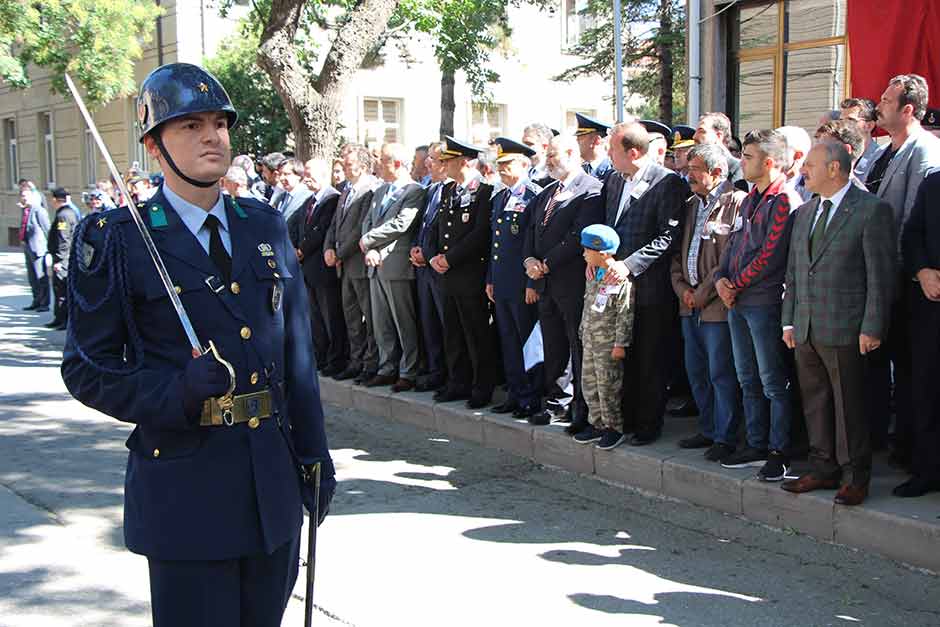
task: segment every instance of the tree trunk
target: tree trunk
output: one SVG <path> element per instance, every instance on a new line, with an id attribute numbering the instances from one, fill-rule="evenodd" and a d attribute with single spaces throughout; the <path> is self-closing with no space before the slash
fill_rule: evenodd
<path id="1" fill-rule="evenodd" d="M 455 73 L 451 70 L 442 70 L 441 87 L 440 114 L 440 137 L 442 141 L 446 135 L 454 136 L 455 94 L 454 96 L 455 84 Z"/>
<path id="2" fill-rule="evenodd" d="M 660 121 L 671 127 L 673 116 L 673 85 L 674 79 L 672 50 L 669 43 L 672 39 L 673 29 L 672 0 L 660 0 L 660 29 L 657 47 L 657 53 L 661 70 L 660 77 L 660 94 L 659 101 Z"/>
<path id="3" fill-rule="evenodd" d="M 300 63 L 293 44 L 306 0 L 272 0 L 271 8 L 261 37 L 257 60 L 259 64 L 269 76 L 286 110 L 295 139 L 295 154 L 302 159 L 332 157 L 336 149 L 336 138 L 340 112 L 346 87 L 355 76 L 372 44 L 383 32 L 399 0 L 363 0 L 349 13 L 348 20 L 337 33 L 319 74 L 315 79 L 306 74 Z"/>

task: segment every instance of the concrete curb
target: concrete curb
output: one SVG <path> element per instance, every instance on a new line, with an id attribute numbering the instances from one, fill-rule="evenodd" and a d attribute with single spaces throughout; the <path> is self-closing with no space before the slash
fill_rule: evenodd
<path id="1" fill-rule="evenodd" d="M 879 554 L 921 568 L 940 572 L 940 494 L 905 500 L 890 497 L 890 487 L 899 482 L 900 476 L 876 476 L 872 483 L 872 495 L 863 507 L 850 508 L 833 505 L 833 490 L 795 496 L 780 489 L 779 484 L 767 484 L 754 478 L 754 469 L 730 470 L 705 460 L 699 451 L 685 451 L 675 445 L 680 434 L 694 431 L 691 421 L 667 419 L 664 435 L 657 443 L 643 447 L 622 446 L 612 451 L 600 451 L 593 446 L 576 444 L 558 425 L 534 427 L 525 422 L 479 410 L 467 410 L 462 402 L 434 403 L 431 393 L 392 394 L 388 388 L 367 388 L 329 379 L 320 379 L 321 400 L 473 442 L 551 466 L 692 503 L 773 526 Z"/>

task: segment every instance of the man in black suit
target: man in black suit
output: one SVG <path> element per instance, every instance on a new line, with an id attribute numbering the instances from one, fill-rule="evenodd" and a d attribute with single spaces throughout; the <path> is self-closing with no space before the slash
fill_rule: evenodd
<path id="1" fill-rule="evenodd" d="M 623 390 L 624 432 L 632 432 L 631 445 L 644 445 L 655 441 L 661 433 L 671 348 L 678 339 L 678 330 L 675 324 L 676 298 L 670 282 L 670 261 L 680 244 L 685 216 L 685 203 L 691 192 L 686 182 L 673 172 L 651 161 L 648 156 L 649 134 L 641 124 L 633 122 L 615 125 L 610 136 L 610 155 L 613 166 L 621 175 L 610 175 L 604 187 L 603 201 L 607 224 L 615 229 L 620 237 L 620 248 L 608 267 L 607 281 L 633 281 L 636 297 L 636 310 L 634 324 L 634 343 L 628 352 Z"/>
<path id="2" fill-rule="evenodd" d="M 300 185 L 304 185 L 313 193 L 288 221 L 288 231 L 296 245 L 310 299 L 313 337 L 318 366 L 323 376 L 332 376 L 344 371 L 348 362 L 349 351 L 338 278 L 335 267 L 327 266 L 323 255 L 325 238 L 337 207 L 339 194 L 329 183 L 331 172 L 330 163 L 321 159 L 311 159 L 305 165 L 305 176 Z"/>
<path id="3" fill-rule="evenodd" d="M 549 175 L 556 180 L 531 201 L 531 216 L 523 252 L 524 265 L 529 278 L 534 281 L 539 295 L 538 310 L 543 342 L 546 391 L 550 392 L 564 372 L 570 356 L 573 376 L 574 396 L 572 403 L 572 423 L 566 430 L 573 435 L 587 426 L 587 407 L 581 394 L 580 383 L 582 350 L 579 333 L 585 286 L 585 262 L 582 255 L 580 233 L 585 226 L 602 222 L 603 216 L 600 202 L 601 182 L 583 170 L 577 140 L 572 136 L 560 135 L 552 140 L 546 153 Z M 547 410 L 527 418 L 532 425 L 548 425 L 552 414 Z"/>

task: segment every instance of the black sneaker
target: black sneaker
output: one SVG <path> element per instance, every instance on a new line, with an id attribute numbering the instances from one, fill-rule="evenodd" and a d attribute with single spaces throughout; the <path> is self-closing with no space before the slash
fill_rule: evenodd
<path id="1" fill-rule="evenodd" d="M 592 442 L 596 442 L 602 439 L 604 432 L 591 425 L 590 424 L 573 436 L 573 439 L 580 444 L 587 444 Z"/>
<path id="2" fill-rule="evenodd" d="M 596 445 L 596 448 L 603 450 L 610 450 L 620 445 L 626 441 L 626 436 L 623 434 L 613 429 L 606 429 L 603 433 L 603 435 Z"/>
<path id="3" fill-rule="evenodd" d="M 781 452 L 777 451 L 770 451 L 766 462 L 758 473 L 758 478 L 762 481 L 771 482 L 782 481 L 789 469 L 787 460 Z"/>
<path id="4" fill-rule="evenodd" d="M 730 455 L 721 462 L 721 466 L 727 468 L 734 468 L 757 467 L 764 465 L 768 458 L 767 451 L 748 446 Z"/>
<path id="5" fill-rule="evenodd" d="M 715 443 L 705 451 L 704 456 L 706 460 L 714 462 L 724 462 L 730 455 L 734 453 L 734 447 L 724 443 L 718 442 Z"/>

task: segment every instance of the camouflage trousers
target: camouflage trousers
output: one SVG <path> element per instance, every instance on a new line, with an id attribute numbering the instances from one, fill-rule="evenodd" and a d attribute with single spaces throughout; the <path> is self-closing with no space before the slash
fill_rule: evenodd
<path id="1" fill-rule="evenodd" d="M 581 323 L 580 332 L 583 348 L 581 376 L 581 390 L 589 411 L 588 420 L 597 429 L 611 428 L 622 433 L 623 427 L 623 418 L 621 412 L 621 398 L 624 368 L 623 361 L 611 358 L 611 352 L 615 344 L 616 324 L 614 316 L 607 313 L 585 312 Z"/>

